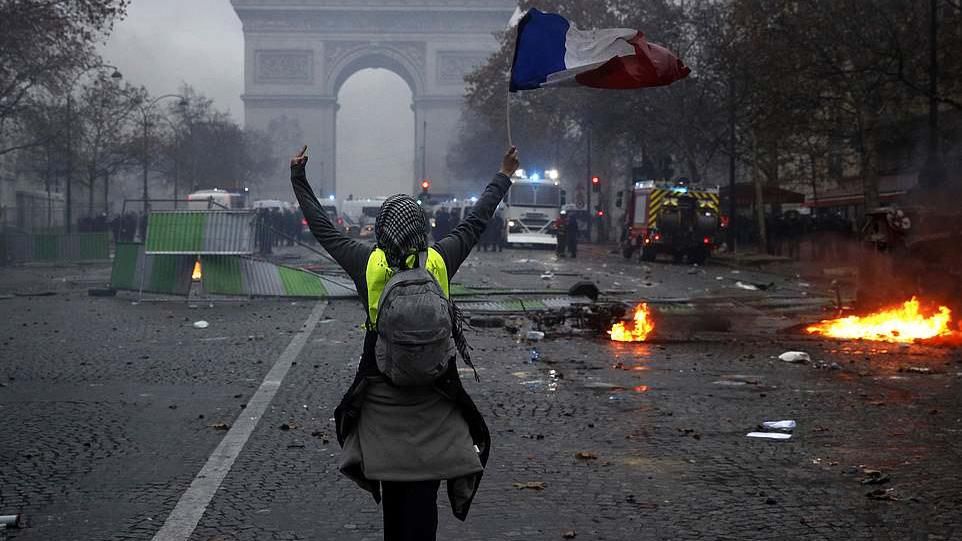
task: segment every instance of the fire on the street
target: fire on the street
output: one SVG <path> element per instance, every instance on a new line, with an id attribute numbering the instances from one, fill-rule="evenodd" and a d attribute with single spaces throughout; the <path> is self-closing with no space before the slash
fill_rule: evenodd
<path id="1" fill-rule="evenodd" d="M 647 304 L 642 303 L 636 307 L 634 313 L 632 321 L 628 322 L 618 322 L 614 324 L 609 332 L 611 341 L 630 342 L 641 342 L 645 341 L 654 329 L 654 324 Z"/>
<path id="2" fill-rule="evenodd" d="M 202 278 L 202 269 L 200 260 L 198 258 L 195 262 L 192 273 L 192 281 L 200 281 Z"/>
<path id="3" fill-rule="evenodd" d="M 875 313 L 863 316 L 851 316 L 833 320 L 829 320 L 807 327 L 807 332 L 842 339 L 858 339 L 902 343 L 910 343 L 916 341 L 951 336 L 953 332 L 950 326 L 952 312 L 945 306 L 940 306 L 927 314 L 922 311 L 920 301 L 914 297 L 901 305 L 885 309 Z"/>

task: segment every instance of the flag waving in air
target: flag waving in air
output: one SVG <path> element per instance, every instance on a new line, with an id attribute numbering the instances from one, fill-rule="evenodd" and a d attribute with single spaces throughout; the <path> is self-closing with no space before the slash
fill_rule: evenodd
<path id="1" fill-rule="evenodd" d="M 560 15 L 541 12 L 531 8 L 520 21 L 511 75 L 510 92 L 554 86 L 583 86 L 605 89 L 631 89 L 664 86 L 687 77 L 691 70 L 666 48 L 648 42 L 642 32 L 630 29 L 579 30 L 574 24 Z"/>

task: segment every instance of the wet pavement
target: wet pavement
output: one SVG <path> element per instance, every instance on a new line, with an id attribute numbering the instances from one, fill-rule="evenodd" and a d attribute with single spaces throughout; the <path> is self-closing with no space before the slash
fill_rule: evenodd
<path id="1" fill-rule="evenodd" d="M 962 355 L 956 349 L 830 342 L 783 331 L 820 312 L 832 296 L 823 283 L 712 264 L 702 268 L 664 263 L 638 264 L 597 249 L 583 251 L 579 260 L 556 260 L 550 252 L 520 250 L 473 255 L 455 280 L 472 287 L 564 290 L 586 276 L 619 298 L 668 304 L 723 307 L 732 330 L 703 329 L 682 339 L 646 344 L 614 344 L 599 336 L 562 337 L 529 344 L 503 328 L 477 329 L 469 335 L 483 382 L 463 378 L 493 432 L 492 458 L 467 523 L 459 523 L 442 504 L 440 539 L 560 539 L 574 531 L 578 539 L 962 539 L 962 475 L 958 471 L 962 450 Z M 109 275 L 103 267 L 0 270 L 0 412 L 8 429 L 0 433 L 0 514 L 26 512 L 27 529 L 0 531 L 0 540 L 152 539 L 226 434 L 222 424 L 237 425 L 270 369 L 298 335 L 317 302 L 268 300 L 207 302 L 86 296 Z M 380 511 L 369 495 L 338 474 L 332 412 L 351 379 L 360 347 L 362 310 L 356 301 L 328 302 L 269 403 L 189 537 L 193 540 L 380 540 Z M 785 442 L 746 438 L 762 421 L 792 419 L 799 425 Z M 812 363 L 791 365 L 776 358 L 788 349 L 809 352 Z M 206 329 L 193 328 L 199 319 L 210 323 Z"/>

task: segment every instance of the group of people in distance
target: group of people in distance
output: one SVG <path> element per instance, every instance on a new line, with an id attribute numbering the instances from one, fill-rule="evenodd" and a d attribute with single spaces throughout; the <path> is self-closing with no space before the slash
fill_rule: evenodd
<path id="1" fill-rule="evenodd" d="M 479 243 L 482 251 L 502 251 L 506 243 L 505 221 L 502 212 L 498 211 L 492 217 L 482 233 Z M 444 207 L 439 207 L 434 214 L 434 226 L 432 232 L 432 237 L 436 241 L 442 238 L 452 231 L 461 221 L 457 214 Z"/>

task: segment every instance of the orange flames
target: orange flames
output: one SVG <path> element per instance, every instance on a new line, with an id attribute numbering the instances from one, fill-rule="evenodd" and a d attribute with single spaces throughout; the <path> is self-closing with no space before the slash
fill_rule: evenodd
<path id="1" fill-rule="evenodd" d="M 202 277 L 202 269 L 200 260 L 196 260 L 193 268 L 192 275 L 192 281 L 200 281 Z"/>
<path id="2" fill-rule="evenodd" d="M 807 327 L 807 332 L 841 339 L 859 339 L 900 343 L 909 343 L 920 340 L 951 336 L 953 333 L 950 327 L 951 315 L 950 309 L 944 306 L 939 306 L 936 312 L 927 315 L 922 313 L 919 300 L 914 297 L 901 305 L 890 308 L 865 316 L 851 316 L 839 319 L 826 321 Z"/>
<path id="3" fill-rule="evenodd" d="M 645 341 L 654 329 L 654 325 L 648 305 L 644 303 L 636 306 L 632 322 L 618 322 L 614 324 L 609 332 L 611 341 L 632 342 L 640 342 Z"/>

